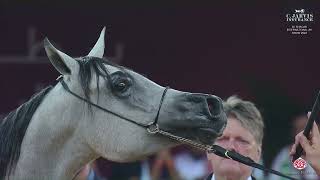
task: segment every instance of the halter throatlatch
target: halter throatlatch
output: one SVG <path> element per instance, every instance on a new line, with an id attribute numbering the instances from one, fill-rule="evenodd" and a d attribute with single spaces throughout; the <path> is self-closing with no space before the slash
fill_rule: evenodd
<path id="1" fill-rule="evenodd" d="M 62 76 L 59 76 L 57 79 L 61 84 L 65 90 L 71 94 L 79 99 L 84 101 L 89 104 L 105 112 L 110 113 L 120 118 L 128 121 L 139 126 L 147 129 L 150 134 L 160 134 L 169 138 L 176 141 L 187 144 L 194 147 L 205 151 L 209 153 L 213 153 L 219 156 L 230 159 L 255 168 L 286 178 L 292 180 L 298 180 L 288 176 L 284 174 L 274 170 L 266 168 L 264 166 L 254 162 L 251 158 L 242 155 L 234 151 L 229 151 L 217 145 L 205 145 L 183 137 L 177 136 L 169 132 L 160 129 L 158 124 L 158 120 L 163 102 L 167 91 L 167 90 L 171 88 L 167 86 L 164 90 L 160 101 L 158 110 L 154 121 L 148 124 L 143 124 L 123 116 L 105 108 L 100 106 L 97 104 L 93 103 L 89 100 L 80 96 L 77 94 L 71 91 L 67 84 L 64 81 Z"/>

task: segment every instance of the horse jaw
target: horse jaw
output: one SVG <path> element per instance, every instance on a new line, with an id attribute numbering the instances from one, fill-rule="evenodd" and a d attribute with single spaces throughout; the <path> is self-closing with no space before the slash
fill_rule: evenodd
<path id="1" fill-rule="evenodd" d="M 84 123 L 81 128 L 85 135 L 86 141 L 89 145 L 95 152 L 99 156 L 112 161 L 119 162 L 130 162 L 142 159 L 148 156 L 160 151 L 174 146 L 178 144 L 178 143 L 160 135 L 149 134 L 147 129 L 143 128 L 119 118 L 109 114 L 106 114 L 103 112 L 96 111 L 94 117 L 95 115 L 95 120 Z M 91 119 L 88 117 L 84 119 Z M 102 124 L 108 124 L 105 126 Z"/>

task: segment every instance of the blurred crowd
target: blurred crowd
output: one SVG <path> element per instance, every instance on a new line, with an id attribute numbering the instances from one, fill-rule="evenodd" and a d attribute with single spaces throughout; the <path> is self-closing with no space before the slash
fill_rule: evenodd
<path id="1" fill-rule="evenodd" d="M 78 180 L 82 179 L 91 180 L 161 180 L 194 180 L 203 179 L 212 171 L 209 164 L 205 153 L 201 151 L 191 148 L 185 146 L 181 146 L 170 150 L 164 150 L 144 160 L 136 162 L 128 163 L 117 163 L 108 161 L 103 159 L 99 159 L 83 168 L 78 175 Z M 95 178 L 89 176 L 91 170 L 95 173 Z"/>

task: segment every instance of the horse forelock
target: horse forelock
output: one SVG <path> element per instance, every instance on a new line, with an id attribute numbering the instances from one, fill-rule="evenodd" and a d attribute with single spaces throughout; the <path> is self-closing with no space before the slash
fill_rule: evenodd
<path id="1" fill-rule="evenodd" d="M 107 68 L 107 65 L 112 66 L 118 68 L 121 70 L 125 69 L 123 67 L 104 59 L 96 57 L 85 56 L 87 57 L 82 57 L 76 59 L 79 65 L 79 80 L 81 87 L 81 88 L 84 93 L 86 99 L 90 100 L 90 84 L 93 76 L 96 76 L 97 82 L 96 80 L 96 84 L 98 91 L 98 97 L 99 95 L 99 81 L 100 77 L 103 78 L 109 83 L 110 77 L 110 72 Z"/>

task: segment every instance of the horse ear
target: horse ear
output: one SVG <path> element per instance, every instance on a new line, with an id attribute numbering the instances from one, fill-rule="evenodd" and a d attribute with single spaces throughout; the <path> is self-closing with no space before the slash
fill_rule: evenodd
<path id="1" fill-rule="evenodd" d="M 101 32 L 99 38 L 96 43 L 95 45 L 87 56 L 91 56 L 95 57 L 102 58 L 104 53 L 105 45 L 104 38 L 105 40 L 105 30 L 106 28 L 104 27 Z"/>
<path id="2" fill-rule="evenodd" d="M 50 61 L 56 69 L 58 71 L 63 75 L 70 75 L 75 69 L 77 65 L 77 62 L 73 58 L 62 52 L 56 49 L 50 42 L 46 37 L 44 40 L 44 46 L 48 57 Z"/>

